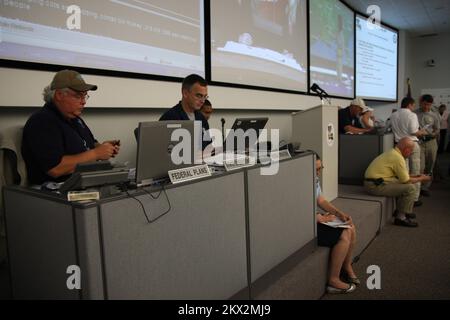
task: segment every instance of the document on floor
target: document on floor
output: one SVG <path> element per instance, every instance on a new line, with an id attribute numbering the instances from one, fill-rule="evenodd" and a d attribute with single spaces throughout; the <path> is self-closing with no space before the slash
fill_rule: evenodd
<path id="1" fill-rule="evenodd" d="M 333 221 L 329 222 L 321 222 L 321 223 L 334 228 L 351 228 L 351 225 L 350 225 L 336 217 Z"/>

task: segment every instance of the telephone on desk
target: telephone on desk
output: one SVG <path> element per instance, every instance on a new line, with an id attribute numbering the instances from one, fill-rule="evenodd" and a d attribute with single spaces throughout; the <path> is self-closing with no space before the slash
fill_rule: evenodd
<path id="1" fill-rule="evenodd" d="M 76 167 L 74 172 L 69 179 L 67 179 L 59 188 L 59 192 L 64 193 L 69 191 L 85 189 L 91 187 L 98 187 L 117 184 L 128 181 L 128 170 L 124 168 L 116 168 L 108 161 L 96 161 L 87 163 L 79 164 Z"/>

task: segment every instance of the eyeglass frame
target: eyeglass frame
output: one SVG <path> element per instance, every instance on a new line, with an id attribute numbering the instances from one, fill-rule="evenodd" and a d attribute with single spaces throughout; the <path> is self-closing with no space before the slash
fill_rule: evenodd
<path id="1" fill-rule="evenodd" d="M 83 94 L 82 93 L 69 88 L 68 88 L 70 91 L 71 92 L 70 96 L 80 101 L 84 99 L 86 102 L 90 97 L 91 96 L 87 93 Z M 67 94 L 69 91 L 66 91 Z"/>
<path id="2" fill-rule="evenodd" d="M 195 93 L 197 94 L 194 94 L 194 96 L 197 100 L 201 101 L 205 101 L 209 99 L 209 95 L 207 95 L 203 96 L 203 95 L 199 93 Z"/>

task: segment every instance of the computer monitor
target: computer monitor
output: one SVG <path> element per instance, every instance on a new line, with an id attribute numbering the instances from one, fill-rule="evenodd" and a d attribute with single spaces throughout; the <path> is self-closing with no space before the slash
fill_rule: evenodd
<path id="1" fill-rule="evenodd" d="M 231 151 L 238 151 L 236 152 L 249 151 L 250 147 L 254 147 L 253 143 L 256 144 L 260 134 L 260 131 L 264 129 L 265 126 L 268 121 L 267 116 L 262 118 L 237 118 L 234 123 L 231 130 L 232 130 L 227 136 L 225 141 L 224 150 Z M 252 128 L 256 134 L 256 141 L 251 141 L 249 137 L 250 131 Z M 244 141 L 238 142 L 238 138 L 242 138 L 235 135 L 239 131 L 237 130 L 241 130 L 244 134 Z M 233 150 L 228 150 L 227 144 L 231 143 L 234 138 Z M 249 144 L 253 142 L 252 145 Z"/>
<path id="2" fill-rule="evenodd" d="M 165 179 L 168 175 L 168 171 L 191 166 L 201 163 L 202 145 L 202 129 L 200 121 L 186 121 L 166 121 L 140 122 L 137 132 L 137 140 L 138 144 L 136 166 L 136 184 L 139 186 L 150 184 L 156 180 Z"/>

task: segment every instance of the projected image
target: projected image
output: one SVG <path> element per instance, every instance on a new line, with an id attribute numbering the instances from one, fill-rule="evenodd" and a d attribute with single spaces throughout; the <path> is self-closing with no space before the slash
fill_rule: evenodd
<path id="1" fill-rule="evenodd" d="M 4 59 L 74 66 L 160 75 L 182 77 L 194 72 L 204 75 L 204 45 L 203 0 L 101 0 L 97 1 L 65 0 L 42 1 L 38 0 L 0 1 L 0 58 Z M 72 11 L 72 5 L 79 7 Z"/>
<path id="2" fill-rule="evenodd" d="M 297 91 L 307 91 L 307 85 L 306 0 L 211 0 L 211 48 L 212 80 L 214 81 L 266 87 Z"/>
<path id="3" fill-rule="evenodd" d="M 396 101 L 397 97 L 397 82 L 398 48 L 398 32 L 383 26 L 379 26 L 374 25 L 361 16 L 357 16 L 356 23 L 356 94 L 366 99 Z"/>
<path id="4" fill-rule="evenodd" d="M 315 0 L 310 2 L 310 77 L 311 83 L 316 83 L 331 95 L 346 97 L 353 97 L 354 93 L 354 13 L 342 3 L 337 0 Z"/>

